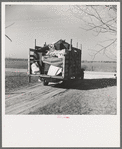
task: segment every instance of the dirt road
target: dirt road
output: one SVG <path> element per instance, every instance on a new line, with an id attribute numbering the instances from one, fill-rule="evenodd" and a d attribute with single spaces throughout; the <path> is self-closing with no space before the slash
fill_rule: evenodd
<path id="1" fill-rule="evenodd" d="M 58 90 L 58 88 L 56 89 L 50 86 L 44 86 L 41 84 L 37 84 L 37 85 L 30 87 L 26 89 L 23 89 L 16 91 L 15 92 L 8 95 L 6 95 L 6 102 L 5 100 L 6 106 L 6 114 L 27 114 L 33 109 L 34 109 L 44 106 L 48 103 L 50 102 L 50 97 L 52 97 L 62 92 L 64 92 L 68 89 L 63 89 L 59 88 Z"/>
<path id="2" fill-rule="evenodd" d="M 87 114 L 85 115 L 92 114 L 116 114 L 116 102 L 117 98 L 116 91 L 117 87 L 116 86 L 116 79 L 112 78 L 105 78 L 101 79 L 99 78 L 97 79 L 87 79 L 75 81 L 71 81 L 66 85 L 62 84 L 64 83 L 56 84 L 53 83 L 48 86 L 43 86 L 42 83 L 38 83 L 35 85 L 28 88 L 24 88 L 20 90 L 14 92 L 10 92 L 10 93 L 5 95 L 5 114 L 10 114 L 14 115 L 19 114 L 59 114 L 67 115 L 74 114 L 81 114 L 79 115 Z"/>

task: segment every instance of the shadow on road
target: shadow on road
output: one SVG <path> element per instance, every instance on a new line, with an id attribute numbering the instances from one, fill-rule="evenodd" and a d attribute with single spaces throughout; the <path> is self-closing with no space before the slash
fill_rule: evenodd
<path id="1" fill-rule="evenodd" d="M 50 86 L 52 86 L 58 88 L 72 89 L 85 90 L 97 89 L 102 88 L 113 86 L 116 86 L 117 84 L 117 80 L 113 78 L 105 78 L 103 79 L 90 79 L 78 80 L 74 80 L 66 81 L 65 83 L 63 82 L 60 84 L 54 84 Z"/>

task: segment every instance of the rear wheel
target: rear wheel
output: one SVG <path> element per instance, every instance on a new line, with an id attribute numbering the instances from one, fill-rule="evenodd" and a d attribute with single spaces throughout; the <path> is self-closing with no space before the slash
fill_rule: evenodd
<path id="1" fill-rule="evenodd" d="M 48 81 L 44 79 L 43 82 L 44 87 L 45 86 L 48 85 L 49 82 Z"/>
<path id="2" fill-rule="evenodd" d="M 84 71 L 81 76 L 81 80 L 85 79 L 84 78 Z"/>
<path id="3" fill-rule="evenodd" d="M 84 78 L 84 69 L 81 69 L 81 80 L 85 79 Z"/>

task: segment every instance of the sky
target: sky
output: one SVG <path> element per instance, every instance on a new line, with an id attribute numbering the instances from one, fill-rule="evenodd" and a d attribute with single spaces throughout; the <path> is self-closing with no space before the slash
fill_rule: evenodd
<path id="1" fill-rule="evenodd" d="M 96 44 L 101 43 L 102 40 L 106 38 L 107 40 L 108 36 L 109 35 L 103 35 L 97 36 L 97 37 L 93 35 L 93 32 L 89 32 L 82 29 L 81 28 L 83 24 L 82 25 L 83 22 L 72 14 L 70 10 L 71 10 L 69 5 L 6 5 L 5 8 L 5 27 L 9 26 L 9 25 L 13 24 L 13 25 L 5 29 L 5 34 L 11 38 L 12 42 L 5 37 L 5 57 L 18 58 L 28 58 L 28 54 L 29 48 L 34 48 L 35 44 L 35 38 L 36 40 L 37 46 L 43 46 L 46 41 L 47 44 L 56 42 L 61 39 L 65 39 L 67 41 L 66 42 L 70 43 L 70 39 L 72 39 L 73 43 L 73 45 L 75 48 L 78 41 L 78 45 L 80 49 L 82 43 L 82 60 L 92 60 L 92 57 L 90 56 L 89 49 L 94 49 L 96 48 Z M 96 56 L 94 60 L 98 61 L 107 60 L 112 60 L 105 57 L 105 55 L 101 53 Z"/>

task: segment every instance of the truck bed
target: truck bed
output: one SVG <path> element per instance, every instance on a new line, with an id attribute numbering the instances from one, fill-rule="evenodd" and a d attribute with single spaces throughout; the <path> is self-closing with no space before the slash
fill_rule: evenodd
<path id="1" fill-rule="evenodd" d="M 45 78 L 50 79 L 52 79 L 50 78 L 55 79 L 64 80 L 64 77 L 60 76 L 53 76 L 42 74 L 32 74 L 29 76 L 41 76 L 39 77 L 43 78 L 47 79 Z"/>

